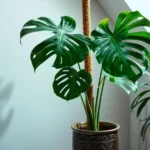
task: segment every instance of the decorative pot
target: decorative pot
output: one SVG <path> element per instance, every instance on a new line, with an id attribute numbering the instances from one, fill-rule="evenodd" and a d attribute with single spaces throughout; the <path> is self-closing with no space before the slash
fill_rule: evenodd
<path id="1" fill-rule="evenodd" d="M 87 123 L 83 122 L 81 123 L 77 123 L 72 125 L 73 133 L 73 150 L 118 150 L 118 131 L 120 127 L 120 126 L 114 123 L 108 122 L 100 122 L 100 131 L 93 131 L 87 130 Z"/>

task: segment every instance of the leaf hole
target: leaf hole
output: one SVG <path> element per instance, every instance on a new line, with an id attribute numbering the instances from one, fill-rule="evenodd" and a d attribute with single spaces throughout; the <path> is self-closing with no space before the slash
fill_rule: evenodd
<path id="1" fill-rule="evenodd" d="M 80 77 L 81 80 L 85 82 L 87 81 L 83 78 L 81 77 Z"/>
<path id="2" fill-rule="evenodd" d="M 51 51 L 47 53 L 46 56 L 50 55 L 55 52 Z"/>
<path id="3" fill-rule="evenodd" d="M 35 25 L 30 25 L 32 26 L 27 26 L 23 28 L 25 29 L 33 29 L 38 27 Z"/>
<path id="4" fill-rule="evenodd" d="M 64 63 L 63 62 L 63 58 L 61 56 L 60 58 L 60 64 Z"/>
<path id="5" fill-rule="evenodd" d="M 144 67 L 145 68 L 143 63 L 144 63 L 142 59 L 139 58 L 139 60 L 137 56 L 137 58 L 132 56 L 129 56 L 130 59 L 135 63 L 141 67 Z"/>
<path id="6" fill-rule="evenodd" d="M 77 82 L 77 83 L 80 88 L 81 84 L 78 80 Z"/>
<path id="7" fill-rule="evenodd" d="M 68 51 L 69 51 L 69 48 L 66 46 L 64 46 L 64 49 Z"/>
<path id="8" fill-rule="evenodd" d="M 123 71 L 123 64 L 120 65 L 120 70 Z"/>
<path id="9" fill-rule="evenodd" d="M 65 74 L 63 74 L 59 76 L 56 78 L 56 82 L 57 81 L 61 78 L 67 75 Z"/>
<path id="10" fill-rule="evenodd" d="M 61 94 L 67 87 L 68 89 L 68 84 L 64 86 L 60 91 Z"/>
<path id="11" fill-rule="evenodd" d="M 61 72 L 65 72 L 63 73 L 68 72 L 69 72 L 69 70 L 64 70 Z"/>
<path id="12" fill-rule="evenodd" d="M 143 19 L 143 17 L 137 17 L 139 18 L 135 19 L 128 24 L 128 26 L 129 26 L 134 23 L 138 21 Z"/>
<path id="13" fill-rule="evenodd" d="M 49 26 L 49 24 L 44 21 L 39 19 L 36 19 L 34 20 L 44 24 Z"/>
<path id="14" fill-rule="evenodd" d="M 145 53 L 141 51 L 136 49 L 137 48 L 133 48 L 131 47 L 127 46 L 125 47 L 128 51 L 132 51 L 138 53 L 142 55 L 145 54 Z"/>
<path id="15" fill-rule="evenodd" d="M 131 66 L 132 70 L 137 74 L 139 74 L 140 73 L 138 69 L 134 66 Z"/>
<path id="16" fill-rule="evenodd" d="M 77 46 L 79 46 L 79 44 L 73 40 L 71 39 L 69 39 L 71 42 Z"/>
<path id="17" fill-rule="evenodd" d="M 68 80 L 68 77 L 64 79 L 59 82 L 58 85 L 59 85 Z"/>
<path id="18" fill-rule="evenodd" d="M 66 98 L 70 90 L 69 88 L 65 93 L 64 95 Z"/>
<path id="19" fill-rule="evenodd" d="M 33 58 L 34 59 L 35 59 L 36 55 L 34 53 Z"/>

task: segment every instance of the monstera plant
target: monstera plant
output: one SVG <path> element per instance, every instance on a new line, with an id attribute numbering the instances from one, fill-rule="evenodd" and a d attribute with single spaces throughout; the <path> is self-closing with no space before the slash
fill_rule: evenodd
<path id="1" fill-rule="evenodd" d="M 49 38 L 43 41 L 33 48 L 31 55 L 31 60 L 34 70 L 35 70 L 41 65 L 48 59 L 51 59 L 51 55 L 56 57 L 52 66 L 59 70 L 54 78 L 53 87 L 54 93 L 61 98 L 68 101 L 80 97 L 82 101 L 85 111 L 87 118 L 88 129 L 91 130 L 98 131 L 102 129 L 99 125 L 99 120 L 102 98 L 105 83 L 106 79 L 109 81 L 113 82 L 125 90 L 129 95 L 131 91 L 137 91 L 139 85 L 137 80 L 144 74 L 148 74 L 147 70 L 149 66 L 150 56 L 150 52 L 148 48 L 146 48 L 145 43 L 150 45 L 150 33 L 143 31 L 136 31 L 136 27 L 141 27 L 150 26 L 150 21 L 137 11 L 133 12 L 123 12 L 119 14 L 115 27 L 113 32 L 109 27 L 108 18 L 101 21 L 96 28 L 91 33 L 91 39 L 85 35 L 79 34 L 74 34 L 73 32 L 76 26 L 76 23 L 74 19 L 68 16 L 61 17 L 60 25 L 56 25 L 50 18 L 42 17 L 35 19 L 31 20 L 24 24 L 20 34 L 20 38 L 32 33 L 42 31 L 49 31 L 51 34 Z M 97 93 L 95 97 L 94 95 L 92 106 L 90 103 L 86 92 L 90 86 L 92 82 L 92 75 L 85 70 L 81 68 L 80 63 L 86 59 L 92 49 L 98 62 L 101 67 L 99 76 L 99 80 L 97 84 Z M 78 69 L 75 69 L 74 65 L 78 65 Z"/>

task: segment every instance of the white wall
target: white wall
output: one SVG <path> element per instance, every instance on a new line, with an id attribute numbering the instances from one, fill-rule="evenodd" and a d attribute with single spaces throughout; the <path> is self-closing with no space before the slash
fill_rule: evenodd
<path id="1" fill-rule="evenodd" d="M 23 39 L 23 46 L 20 45 L 19 40 L 19 33 L 23 24 L 30 19 L 39 17 L 40 16 L 44 16 L 51 17 L 55 22 L 59 23 L 60 16 L 67 15 L 74 17 L 77 21 L 77 31 L 82 32 L 82 23 L 81 0 L 38 0 L 12 0 L 14 1 L 6 0 L 0 2 L 0 19 L 1 17 L 0 26 L 0 66 L 1 70 L 0 77 L 3 83 L 2 90 L 3 96 L 0 95 L 1 100 L 0 101 L 0 150 L 53 150 L 51 149 L 60 150 L 71 150 L 72 133 L 71 126 L 74 122 L 85 121 L 85 116 L 80 99 L 72 100 L 74 101 L 67 102 L 55 96 L 52 89 L 52 83 L 56 70 L 50 66 L 54 60 L 49 60 L 44 64 L 34 73 L 30 60 L 30 52 L 33 46 L 48 36 L 48 33 L 40 33 L 28 36 Z M 128 124 L 129 118 L 129 98 L 123 91 L 116 86 L 110 83 L 107 83 L 102 106 L 101 119 L 115 122 L 121 125 L 120 136 L 120 150 L 127 150 L 128 140 L 129 134 L 128 130 L 129 128 Z M 107 16 L 99 6 L 97 2 L 92 1 L 91 5 L 92 17 L 92 28 L 94 28 L 99 21 Z M 93 71 L 95 79 L 94 82 L 96 85 L 100 67 L 95 60 L 93 63 L 94 71 Z"/>

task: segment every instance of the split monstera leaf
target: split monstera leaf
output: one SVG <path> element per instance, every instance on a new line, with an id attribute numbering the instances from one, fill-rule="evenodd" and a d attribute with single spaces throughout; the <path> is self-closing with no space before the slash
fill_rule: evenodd
<path id="1" fill-rule="evenodd" d="M 53 67 L 58 68 L 62 68 L 56 75 L 53 85 L 54 91 L 56 95 L 66 100 L 74 99 L 74 98 L 78 97 L 81 93 L 86 91 L 89 87 L 91 85 L 92 79 L 91 75 L 85 70 L 81 70 L 77 72 L 72 66 L 76 64 L 81 62 L 88 56 L 91 49 L 91 39 L 83 35 L 79 34 L 71 34 L 75 28 L 76 27 L 76 23 L 74 19 L 68 16 L 63 16 L 65 17 L 61 17 L 61 21 L 59 25 L 57 27 L 55 24 L 51 19 L 43 17 L 41 17 L 36 20 L 31 20 L 26 23 L 21 31 L 20 36 L 21 38 L 28 34 L 35 32 L 42 31 L 48 31 L 52 32 L 52 36 L 49 38 L 45 40 L 33 48 L 33 49 L 31 53 L 31 60 L 34 70 L 35 70 L 43 63 L 49 58 L 53 55 L 57 55 L 53 64 Z"/>
<path id="2" fill-rule="evenodd" d="M 150 33 L 144 31 L 140 31 L 136 32 L 132 29 L 136 29 L 138 27 L 150 26 L 149 20 L 144 17 L 137 11 L 133 12 L 122 12 L 118 17 L 115 27 L 114 32 L 111 31 L 108 25 L 108 18 L 101 21 L 96 29 L 91 32 L 92 40 L 85 36 L 81 34 L 72 34 L 76 26 L 75 20 L 73 18 L 66 16 L 61 17 L 61 23 L 57 26 L 50 18 L 41 17 L 35 20 L 31 20 L 26 23 L 23 27 L 20 34 L 21 38 L 28 34 L 41 31 L 49 31 L 52 33 L 51 37 L 45 40 L 33 48 L 31 55 L 31 61 L 33 66 L 35 70 L 43 63 L 54 54 L 56 57 L 52 66 L 61 70 L 56 74 L 53 85 L 54 91 L 56 95 L 66 100 L 74 99 L 87 90 L 92 82 L 92 78 L 90 74 L 83 69 L 78 71 L 71 66 L 78 64 L 84 60 L 89 54 L 91 49 L 92 49 L 95 54 L 96 58 L 98 62 L 102 67 L 104 75 L 111 81 L 114 82 L 121 87 L 129 94 L 131 90 L 136 91 L 137 87 L 137 81 L 142 75 L 146 73 L 149 65 L 150 58 L 150 54 L 149 49 L 145 47 L 143 43 L 150 44 Z"/>
<path id="3" fill-rule="evenodd" d="M 56 74 L 55 79 L 53 85 L 54 91 L 57 95 L 58 96 L 68 100 L 74 99 L 74 97 L 78 97 L 81 93 L 86 91 L 89 87 L 92 81 L 91 75 L 85 70 L 80 70 L 78 73 L 74 68 L 68 67 L 66 67 L 62 69 Z"/>
<path id="4" fill-rule="evenodd" d="M 149 67 L 150 55 L 150 51 L 144 46 L 143 42 L 149 44 L 150 44 L 150 33 L 149 33 L 145 31 L 134 31 L 132 30 L 138 28 L 136 27 L 145 26 L 150 26 L 150 21 L 143 16 L 137 11 L 133 12 L 122 12 L 118 17 L 115 27 L 114 32 L 111 31 L 108 25 L 108 19 L 105 19 L 101 21 L 96 29 L 92 32 L 93 42 L 93 50 L 95 53 L 98 62 L 101 64 L 104 71 L 109 79 L 126 90 L 128 94 L 130 92 L 129 88 L 135 91 L 137 87 L 136 81 L 145 73 L 147 73 L 148 65 Z"/>
<path id="5" fill-rule="evenodd" d="M 32 50 L 31 55 L 31 59 L 33 66 L 35 70 L 44 62 L 53 55 L 56 55 L 55 62 L 54 60 L 53 67 L 58 68 L 62 68 L 68 66 L 72 66 L 77 63 L 82 62 L 89 54 L 90 48 L 91 50 L 90 44 L 91 46 L 91 40 L 87 37 L 83 35 L 79 34 L 69 34 L 75 29 L 76 25 L 75 21 L 72 17 L 65 16 L 61 18 L 61 22 L 57 27 L 55 24 L 51 19 L 43 17 L 41 17 L 36 20 L 31 20 L 29 21 L 24 25 L 20 35 L 21 38 L 28 34 L 35 32 L 42 31 L 49 31 L 53 33 L 53 35 L 39 44 Z"/>

